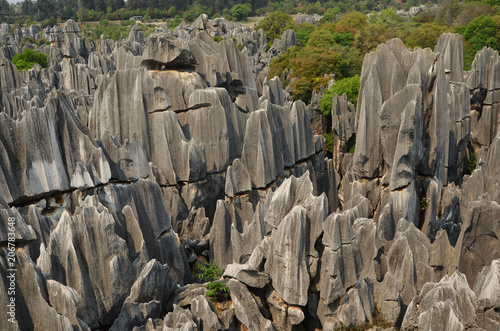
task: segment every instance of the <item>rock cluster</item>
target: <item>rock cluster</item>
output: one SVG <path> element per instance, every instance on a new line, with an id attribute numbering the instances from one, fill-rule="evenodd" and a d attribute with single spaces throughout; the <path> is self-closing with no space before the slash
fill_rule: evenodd
<path id="1" fill-rule="evenodd" d="M 470 71 L 463 73 L 461 36 L 449 34 L 442 35 L 435 49 L 409 51 L 399 40 L 391 40 L 365 56 L 357 110 L 342 96 L 333 95 L 332 117 L 335 149 L 334 159 L 325 158 L 323 136 L 313 134 L 320 119 L 311 117 L 315 106 L 292 100 L 278 78 L 268 79 L 266 67 L 272 56 L 297 44 L 295 33 L 289 29 L 266 53 L 266 35 L 236 23 L 201 15 L 193 25 L 180 25 L 174 32 L 163 26 L 147 38 L 136 26 L 125 41 L 87 41 L 74 21 L 45 30 L 44 36 L 52 43 L 37 49 L 49 55 L 49 68 L 42 70 L 38 65 L 20 74 L 9 60 L 19 50 L 22 36 L 38 37 L 36 28 L 18 29 L 15 36 L 0 34 L 7 46 L 0 47 L 0 291 L 6 294 L 9 286 L 9 220 L 15 219 L 17 330 L 239 330 L 296 330 L 350 327 L 372 321 L 374 314 L 381 313 L 388 322 L 403 329 L 499 329 L 500 248 L 500 154 L 496 98 L 498 54 L 490 49 L 479 51 Z M 225 301 L 214 303 L 207 298 L 207 290 L 196 276 L 197 266 L 207 260 L 215 261 L 229 290 Z M 1 318 L 0 329 L 10 330 L 13 325 Z M 0 305 L 7 307 L 9 296 L 0 296 Z M 473 154 L 478 156 L 475 170 L 472 166 Z M 226 38 L 217 44 L 212 36 Z M 0 32 L 11 28 L 2 24 Z"/>

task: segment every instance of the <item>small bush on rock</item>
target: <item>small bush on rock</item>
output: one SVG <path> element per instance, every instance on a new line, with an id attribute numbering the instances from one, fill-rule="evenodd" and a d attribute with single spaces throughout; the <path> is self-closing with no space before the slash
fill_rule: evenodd
<path id="1" fill-rule="evenodd" d="M 12 62 L 17 68 L 19 72 L 24 70 L 31 69 L 37 62 L 42 68 L 46 68 L 48 63 L 47 61 L 47 57 L 45 54 L 36 52 L 31 49 L 25 49 L 23 53 L 19 53 L 13 56 Z"/>
<path id="2" fill-rule="evenodd" d="M 209 282 L 205 285 L 208 290 L 206 294 L 212 302 L 222 301 L 220 300 L 229 292 L 229 288 L 223 280 L 219 280 L 221 276 L 221 271 L 214 261 L 211 261 L 205 264 L 199 264 L 198 269 L 202 272 L 196 275 L 198 279 L 203 280 L 209 280 Z"/>

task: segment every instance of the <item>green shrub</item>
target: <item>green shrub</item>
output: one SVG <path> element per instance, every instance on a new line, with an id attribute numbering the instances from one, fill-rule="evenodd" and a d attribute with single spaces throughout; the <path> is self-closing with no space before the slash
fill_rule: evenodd
<path id="1" fill-rule="evenodd" d="M 241 4 L 235 4 L 231 9 L 231 14 L 233 18 L 237 21 L 242 21 L 246 20 L 249 15 L 251 11 L 251 6 L 249 9 L 250 4 L 245 4 L 247 5 Z"/>
<path id="2" fill-rule="evenodd" d="M 211 38 L 213 39 L 213 40 L 218 43 L 224 39 L 223 37 L 219 36 L 215 36 Z"/>
<path id="3" fill-rule="evenodd" d="M 176 15 L 173 19 L 173 20 L 169 28 L 172 30 L 173 30 L 182 23 L 182 17 L 180 15 Z"/>
<path id="4" fill-rule="evenodd" d="M 319 102 L 321 112 L 325 115 L 330 115 L 332 106 L 332 98 L 334 93 L 340 96 L 345 93 L 347 95 L 347 99 L 355 106 L 357 105 L 357 101 L 360 85 L 360 78 L 358 74 L 356 76 L 349 78 L 342 79 L 337 81 L 333 84 L 332 88 L 325 90 L 323 98 Z"/>
<path id="5" fill-rule="evenodd" d="M 27 36 L 23 36 L 20 43 L 20 46 L 25 46 L 26 42 L 27 43 L 35 44 L 36 42 L 34 38 Z"/>
<path id="6" fill-rule="evenodd" d="M 333 133 L 331 132 L 329 133 L 323 133 L 323 137 L 325 138 L 325 148 L 328 152 L 333 154 L 334 150 Z"/>
<path id="7" fill-rule="evenodd" d="M 211 261 L 205 264 L 199 264 L 197 269 L 201 271 L 201 273 L 196 275 L 197 278 L 201 280 L 209 280 L 206 286 L 208 290 L 206 294 L 212 302 L 216 302 L 220 300 L 225 294 L 229 293 L 229 289 L 226 284 L 223 280 L 218 280 L 221 276 L 221 271 L 214 261 Z"/>
<path id="8" fill-rule="evenodd" d="M 51 27 L 56 25 L 57 24 L 57 20 L 53 17 L 51 17 L 47 20 L 43 21 L 41 25 L 42 29 L 44 29 L 48 26 L 50 26 Z"/>
<path id="9" fill-rule="evenodd" d="M 469 153 L 468 166 L 467 164 L 466 174 L 472 174 L 472 172 L 476 169 L 477 163 L 477 159 L 476 155 L 474 151 L 472 151 Z"/>
<path id="10" fill-rule="evenodd" d="M 37 63 L 43 68 L 47 68 L 47 57 L 45 54 L 36 52 L 31 49 L 25 49 L 23 53 L 19 53 L 14 56 L 11 62 L 16 66 L 19 71 L 30 69 Z"/>
<path id="11" fill-rule="evenodd" d="M 346 144 L 346 148 L 349 154 L 354 154 L 355 150 L 356 140 L 355 136 L 352 136 L 348 141 Z"/>

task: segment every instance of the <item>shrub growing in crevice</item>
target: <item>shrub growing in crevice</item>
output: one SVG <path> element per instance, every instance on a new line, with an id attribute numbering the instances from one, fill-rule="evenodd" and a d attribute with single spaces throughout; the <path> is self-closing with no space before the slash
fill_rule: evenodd
<path id="1" fill-rule="evenodd" d="M 229 292 L 229 288 L 223 280 L 219 280 L 222 274 L 220 269 L 213 260 L 209 262 L 204 264 L 198 264 L 198 269 L 201 273 L 197 274 L 196 277 L 200 280 L 206 280 L 210 281 L 204 286 L 208 289 L 206 296 L 210 298 L 211 302 L 220 302 L 224 300 Z"/>

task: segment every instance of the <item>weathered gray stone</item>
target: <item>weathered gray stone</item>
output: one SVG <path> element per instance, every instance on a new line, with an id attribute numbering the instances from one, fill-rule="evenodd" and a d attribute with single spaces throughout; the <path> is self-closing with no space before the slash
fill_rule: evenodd
<path id="1" fill-rule="evenodd" d="M 263 317 L 259 310 L 259 307 L 256 301 L 246 286 L 237 280 L 232 279 L 227 282 L 235 310 L 236 318 L 250 330 L 275 330 L 273 323 Z"/>
<path id="2" fill-rule="evenodd" d="M 299 45 L 298 44 L 297 39 L 295 31 L 289 29 L 285 31 L 284 31 L 280 39 L 275 39 L 272 46 L 269 51 L 271 53 L 276 55 L 279 54 L 284 53 L 288 48 Z"/>
<path id="3" fill-rule="evenodd" d="M 422 329 L 444 329 L 463 330 L 467 327 L 473 327 L 477 325 L 476 323 L 475 313 L 479 306 L 478 301 L 473 291 L 469 287 L 465 275 L 455 271 L 453 275 L 444 277 L 439 283 L 426 283 L 419 296 L 412 300 L 409 305 L 402 324 L 402 330 L 408 330 L 417 328 Z"/>
<path id="4" fill-rule="evenodd" d="M 256 271 L 246 264 L 231 264 L 227 266 L 223 276 L 225 277 L 234 278 L 243 283 L 249 286 L 257 288 L 263 288 L 267 283 L 269 279 L 269 275 L 267 274 Z"/>
<path id="5" fill-rule="evenodd" d="M 248 191 L 250 191 L 252 187 L 249 173 L 245 167 L 238 158 L 234 160 L 232 165 L 228 167 L 226 175 L 226 181 L 225 194 L 230 197 L 234 197 L 234 195 Z"/>
<path id="6" fill-rule="evenodd" d="M 199 321 L 199 329 L 202 330 L 216 331 L 222 329 L 222 326 L 219 320 L 212 307 L 203 294 L 194 298 L 191 303 L 191 311 L 195 317 L 196 316 Z"/>
<path id="7" fill-rule="evenodd" d="M 252 187 L 259 188 L 263 188 L 275 179 L 277 175 L 283 172 L 283 161 L 279 150 L 274 145 L 272 135 L 266 110 L 257 110 L 251 114 L 247 122 L 245 137 L 242 153 L 241 161 L 248 171 L 252 182 Z"/>
<path id="8" fill-rule="evenodd" d="M 210 250 L 212 258 L 221 269 L 224 270 L 227 264 L 232 263 L 231 234 L 231 227 L 232 221 L 227 202 L 218 199 L 217 204 L 217 208 L 214 217 L 214 219 L 210 234 Z"/>
<path id="9" fill-rule="evenodd" d="M 179 68 L 192 66 L 196 64 L 197 62 L 192 53 L 188 49 L 186 44 L 183 40 L 164 35 L 159 35 L 151 34 L 148 38 L 143 57 L 142 65 L 147 67 L 150 70 L 156 70 L 161 69 L 161 66 L 172 68 Z"/>
<path id="10" fill-rule="evenodd" d="M 88 330 L 85 323 L 72 325 L 70 311 L 64 311 L 64 308 L 73 305 L 68 301 L 69 297 L 62 298 L 56 303 L 56 307 L 52 307 L 47 301 L 47 289 L 44 276 L 36 267 L 34 263 L 30 258 L 26 251 L 21 249 L 15 251 L 14 257 L 16 270 L 14 273 L 7 270 L 13 267 L 7 263 L 13 259 L 7 259 L 8 250 L 4 247 L 1 251 L 0 266 L 0 289 L 5 295 L 0 296 L 0 303 L 5 307 L 12 303 L 10 298 L 15 298 L 14 304 L 16 308 L 14 311 L 15 316 L 6 315 L 0 322 L 0 327 L 4 330 L 22 330 L 26 329 L 43 330 L 52 329 L 69 331 L 74 329 L 81 330 Z M 8 296 L 8 291 L 12 291 L 13 288 L 15 292 L 14 296 Z M 14 317 L 14 323 L 8 321 L 7 316 Z M 70 317 L 59 314 L 64 312 L 67 312 Z M 15 280 L 11 274 L 15 274 Z"/>
<path id="11" fill-rule="evenodd" d="M 140 303 L 128 301 L 124 303 L 121 311 L 119 316 L 114 322 L 110 329 L 111 331 L 126 330 L 130 330 L 137 326 L 140 326 L 146 324 L 147 320 L 151 318 L 156 318 L 160 317 L 161 307 L 160 303 L 155 300 L 145 303 Z"/>
<path id="12" fill-rule="evenodd" d="M 443 63 L 445 70 L 450 72 L 449 76 L 449 80 L 453 82 L 464 82 L 463 65 L 463 44 L 461 36 L 458 34 L 446 33 L 441 35 L 434 49 L 434 52 L 440 53 L 441 57 L 444 60 Z"/>
<path id="13" fill-rule="evenodd" d="M 458 256 L 458 270 L 464 273 L 469 284 L 474 284 L 477 275 L 484 266 L 490 265 L 493 260 L 500 258 L 500 245 L 498 244 L 500 220 L 500 205 L 493 201 L 477 201 L 469 204 L 460 236 L 457 242 L 458 247 L 460 247 L 460 252 Z"/>
<path id="14" fill-rule="evenodd" d="M 490 266 L 485 266 L 477 275 L 474 286 L 474 291 L 486 310 L 491 308 L 495 308 L 495 309 L 500 307 L 500 259 L 492 261 Z"/>
<path id="15" fill-rule="evenodd" d="M 310 276 L 308 268 L 309 262 L 309 230 L 307 225 L 306 210 L 300 206 L 295 206 L 279 225 L 277 229 L 273 234 L 273 238 L 267 259 L 266 267 L 273 281 L 273 285 L 280 297 L 289 304 L 294 305 L 305 306 L 307 302 L 307 292 L 310 281 Z"/>
<path id="16" fill-rule="evenodd" d="M 128 41 L 131 42 L 136 42 L 142 44 L 146 44 L 146 39 L 143 32 L 142 31 L 138 25 L 137 24 L 133 26 L 129 34 Z"/>
<path id="17" fill-rule="evenodd" d="M 126 302 L 146 303 L 154 300 L 159 302 L 161 304 L 165 304 L 168 299 L 173 295 L 175 284 L 169 274 L 169 269 L 168 265 L 162 265 L 154 259 L 152 259 L 144 266 L 136 281 L 134 283 L 130 291 L 130 295 L 126 298 Z"/>
<path id="18" fill-rule="evenodd" d="M 321 298 L 328 304 L 332 303 L 345 295 L 347 289 L 353 286 L 356 282 L 360 273 L 363 268 L 363 261 L 356 235 L 352 228 L 352 222 L 355 220 L 352 214 L 346 212 L 342 214 L 332 214 L 324 221 L 323 228 L 324 233 L 322 241 L 325 246 L 322 258 L 322 264 L 320 287 Z"/>
<path id="19" fill-rule="evenodd" d="M 168 313 L 165 317 L 164 322 L 164 326 L 163 330 L 172 331 L 197 331 L 198 329 L 197 324 L 194 319 L 193 313 L 189 309 L 184 309 L 174 304 L 174 308 L 173 311 Z"/>

